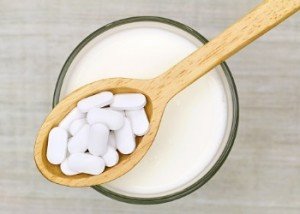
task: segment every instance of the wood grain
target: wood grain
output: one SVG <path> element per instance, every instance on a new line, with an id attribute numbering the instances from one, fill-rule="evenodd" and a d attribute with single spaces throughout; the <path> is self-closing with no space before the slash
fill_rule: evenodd
<path id="1" fill-rule="evenodd" d="M 169 97 L 170 91 L 172 92 L 171 96 L 176 94 L 179 92 L 209 71 L 217 65 L 224 61 L 234 54 L 277 25 L 296 12 L 300 10 L 300 0 L 269 0 L 262 3 L 238 21 L 226 29 L 218 36 L 173 67 L 167 72 L 158 77 L 161 83 L 170 87 L 164 92 L 168 92 L 163 95 Z"/>
<path id="2" fill-rule="evenodd" d="M 206 1 L 190 0 L 183 4 L 181 0 L 166 1 L 134 0 L 123 3 L 118 0 L 82 1 L 72 1 L 48 0 L 44 1 L 30 0 L 20 1 L 10 0 L 0 0 L 0 84 L 0 121 L 1 146 L 0 155 L 0 213 L 134 213 L 157 213 L 161 214 L 198 213 L 280 213 L 298 214 L 300 210 L 300 172 L 299 168 L 300 160 L 300 71 L 300 18 L 298 13 L 227 61 L 235 79 L 239 93 L 240 109 L 240 119 L 238 135 L 231 153 L 222 168 L 205 186 L 188 196 L 174 202 L 156 206 L 134 206 L 118 202 L 101 195 L 89 188 L 68 188 L 50 183 L 39 174 L 32 158 L 34 143 L 37 131 L 45 116 L 51 109 L 51 102 L 56 79 L 65 60 L 74 47 L 88 34 L 103 25 L 118 19 L 139 15 L 156 15 L 170 18 L 189 25 L 207 37 L 211 39 L 261 1 L 259 0 L 229 0 L 225 1 L 217 0 Z"/>

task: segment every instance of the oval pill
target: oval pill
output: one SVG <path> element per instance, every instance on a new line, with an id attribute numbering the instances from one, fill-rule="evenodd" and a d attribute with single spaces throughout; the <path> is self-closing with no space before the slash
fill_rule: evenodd
<path id="1" fill-rule="evenodd" d="M 111 167 L 117 164 L 119 160 L 119 155 L 117 151 L 116 151 L 114 147 L 110 146 L 108 146 L 107 152 L 102 156 L 103 160 L 104 160 L 105 164 L 107 167 Z"/>
<path id="2" fill-rule="evenodd" d="M 125 111 L 123 110 L 117 110 L 110 107 L 106 107 L 108 108 L 102 108 L 104 109 L 113 110 L 114 112 L 118 112 L 124 116 L 125 118 Z"/>
<path id="3" fill-rule="evenodd" d="M 61 163 L 60 168 L 63 173 L 64 174 L 68 176 L 70 176 L 75 175 L 80 173 L 72 170 L 71 170 L 68 164 L 68 159 L 67 159 Z"/>
<path id="4" fill-rule="evenodd" d="M 108 129 L 106 125 L 99 123 L 96 124 L 92 125 L 91 124 L 90 128 L 88 144 L 88 149 L 90 153 L 96 156 L 101 156 L 105 154 L 107 150 L 108 144 L 109 129 Z"/>
<path id="5" fill-rule="evenodd" d="M 143 107 L 142 109 L 138 110 L 128 111 L 125 112 L 128 119 L 130 120 L 133 132 L 136 136 L 142 136 L 146 134 L 149 130 L 149 122 L 145 111 Z"/>
<path id="6" fill-rule="evenodd" d="M 121 110 L 136 110 L 140 109 L 144 107 L 146 103 L 146 98 L 143 94 L 139 93 L 125 93 L 123 94 L 115 94 L 113 100 L 113 101 L 110 105 L 110 106 L 112 109 Z"/>
<path id="7" fill-rule="evenodd" d="M 65 129 L 66 130 L 68 130 L 70 126 L 71 123 L 75 120 L 84 118 L 86 115 L 83 113 L 79 111 L 77 107 L 75 107 L 70 113 L 66 115 L 64 119 L 59 123 L 59 127 L 61 127 Z"/>
<path id="8" fill-rule="evenodd" d="M 130 122 L 129 121 L 126 117 L 125 119 L 124 126 L 120 129 L 115 131 L 115 136 L 117 148 L 122 154 L 128 154 L 132 153 L 135 149 L 136 145 L 135 139 L 135 135 L 133 133 Z"/>
<path id="9" fill-rule="evenodd" d="M 88 149 L 89 133 L 89 128 L 90 128 L 88 124 L 85 124 L 79 131 L 76 135 L 71 138 L 70 139 L 68 143 L 68 150 L 71 154 L 74 153 L 84 152 Z"/>
<path id="10" fill-rule="evenodd" d="M 102 158 L 100 157 L 95 156 L 88 153 L 74 153 L 76 154 L 71 154 L 69 158 L 68 159 L 68 165 L 71 170 L 75 172 L 84 173 L 92 175 L 97 175 L 101 174 L 104 170 L 105 168 L 105 164 Z"/>
<path id="11" fill-rule="evenodd" d="M 105 91 L 107 92 L 102 92 L 92 96 L 86 98 L 79 101 L 77 105 L 78 109 L 82 112 L 87 112 L 91 109 L 95 107 L 103 107 L 108 105 L 112 103 L 113 99 L 113 95 L 111 92 Z"/>
<path id="12" fill-rule="evenodd" d="M 67 145 L 68 135 L 67 131 L 60 127 L 54 127 L 50 132 L 48 138 L 48 142 L 46 155 L 49 162 L 55 165 L 57 164 L 61 164 L 66 158 L 67 149 Z"/>
<path id="13" fill-rule="evenodd" d="M 84 118 L 80 119 L 78 119 L 73 121 L 70 125 L 69 130 L 70 133 L 73 137 L 86 123 L 87 125 L 86 119 Z"/>
<path id="14" fill-rule="evenodd" d="M 87 120 L 89 124 L 102 123 L 106 125 L 110 130 L 115 130 L 119 129 L 123 126 L 124 122 L 124 115 L 121 113 L 117 111 L 115 111 L 111 109 L 107 109 L 103 108 L 103 109 L 98 108 L 94 108 L 90 110 L 87 115 Z"/>

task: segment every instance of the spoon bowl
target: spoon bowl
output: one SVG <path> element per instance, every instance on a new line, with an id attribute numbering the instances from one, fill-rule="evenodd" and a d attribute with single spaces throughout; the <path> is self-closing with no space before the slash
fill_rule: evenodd
<path id="1" fill-rule="evenodd" d="M 154 93 L 154 88 L 148 86 L 155 85 L 149 80 L 143 80 L 119 78 L 115 78 L 111 79 L 106 79 L 97 81 L 84 86 L 71 93 L 56 106 L 47 117 L 38 134 L 34 150 L 34 156 L 36 164 L 41 173 L 49 180 L 56 183 L 68 186 L 79 187 L 96 185 L 110 181 L 124 174 L 136 165 L 141 158 L 145 155 L 156 135 L 163 112 L 167 103 L 167 99 L 162 99 Z M 128 155 L 119 154 L 120 156 L 119 163 L 113 167 L 104 169 L 106 170 L 102 174 L 95 176 L 84 174 L 80 174 L 72 176 L 66 176 L 61 171 L 59 165 L 53 165 L 48 161 L 46 156 L 48 136 L 51 129 L 57 126 L 60 122 L 77 104 L 83 98 L 91 96 L 103 91 L 110 91 L 115 94 L 118 93 L 141 93 L 146 96 L 147 102 L 145 109 L 147 115 L 150 123 L 150 130 L 144 137 L 136 137 L 137 146 L 135 150 L 132 154 Z"/>
<path id="2" fill-rule="evenodd" d="M 161 75 L 153 79 L 147 80 L 126 79 L 122 78 L 106 79 L 97 81 L 84 86 L 73 92 L 58 104 L 47 117 L 38 134 L 34 150 L 34 157 L 38 168 L 47 179 L 53 182 L 64 185 L 77 187 L 84 186 L 91 186 L 101 184 L 116 179 L 131 169 L 139 162 L 149 149 L 157 133 L 164 110 L 169 100 L 178 93 L 225 60 L 268 31 L 299 10 L 300 6 L 300 0 L 267 0 L 262 3 L 244 17 L 228 28 L 222 33 L 214 39 L 197 50 Z M 53 165 L 48 162 L 46 155 L 48 136 L 51 129 L 57 126 L 62 119 L 74 108 L 81 99 L 103 91 L 110 91 L 113 93 L 126 93 L 130 92 L 141 93 L 145 95 L 147 99 L 146 111 L 150 124 L 150 130 L 145 136 L 137 138 L 137 148 L 131 155 L 121 155 L 119 163 L 115 166 L 111 168 L 107 168 L 102 174 L 95 176 L 81 174 L 74 176 L 67 176 L 63 175 L 58 166 Z"/>

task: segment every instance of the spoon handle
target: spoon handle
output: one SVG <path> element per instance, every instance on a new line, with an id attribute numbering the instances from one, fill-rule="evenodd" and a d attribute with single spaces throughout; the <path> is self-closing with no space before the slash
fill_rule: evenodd
<path id="1" fill-rule="evenodd" d="M 216 66 L 268 31 L 299 10 L 300 6 L 300 0 L 268 0 L 263 2 L 241 19 L 231 26 L 218 36 L 197 50 L 177 64 L 161 75 L 154 79 L 153 84 L 160 89 L 161 95 L 167 99 L 171 99 L 176 94 L 182 90 Z"/>

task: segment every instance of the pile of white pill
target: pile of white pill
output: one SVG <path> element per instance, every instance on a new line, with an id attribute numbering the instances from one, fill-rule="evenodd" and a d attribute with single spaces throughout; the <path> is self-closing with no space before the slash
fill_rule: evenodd
<path id="1" fill-rule="evenodd" d="M 117 164 L 119 160 L 119 155 L 118 151 L 123 154 L 130 154 L 135 150 L 136 146 L 135 136 L 144 136 L 149 131 L 149 122 L 144 107 L 146 103 L 146 99 L 144 95 L 139 93 L 128 93 L 116 94 L 106 91 L 83 99 L 78 102 L 76 107 L 59 123 L 58 127 L 53 128 L 50 132 L 48 137 L 47 156 L 48 161 L 55 165 L 60 165 L 61 170 L 64 174 L 69 176 L 83 173 L 93 175 L 98 175 L 102 173 L 106 167 L 111 167 Z"/>

